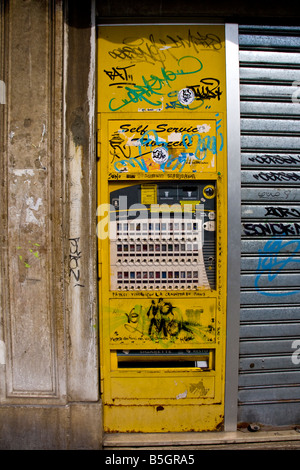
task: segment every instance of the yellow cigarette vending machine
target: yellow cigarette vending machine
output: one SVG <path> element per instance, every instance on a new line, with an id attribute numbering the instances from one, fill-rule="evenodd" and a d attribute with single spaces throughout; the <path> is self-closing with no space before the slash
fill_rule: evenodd
<path id="1" fill-rule="evenodd" d="M 98 30 L 98 199 L 97 222 L 99 277 L 99 306 L 101 377 L 105 432 L 158 432 L 205 431 L 222 429 L 224 417 L 224 396 L 226 317 L 227 217 L 225 49 L 224 25 L 139 25 L 133 26 L 100 26 Z"/>

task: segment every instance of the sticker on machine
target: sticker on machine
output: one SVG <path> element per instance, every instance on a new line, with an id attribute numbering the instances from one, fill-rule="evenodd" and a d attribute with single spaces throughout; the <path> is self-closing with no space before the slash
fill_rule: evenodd
<path id="1" fill-rule="evenodd" d="M 154 149 L 152 153 L 152 160 L 156 163 L 161 164 L 166 163 L 169 157 L 169 155 L 168 150 L 164 147 L 158 147 Z"/>
<path id="2" fill-rule="evenodd" d="M 195 98 L 195 95 L 193 91 L 189 88 L 183 88 L 185 89 L 181 89 L 178 94 L 178 99 L 181 104 L 187 106 L 193 102 Z"/>

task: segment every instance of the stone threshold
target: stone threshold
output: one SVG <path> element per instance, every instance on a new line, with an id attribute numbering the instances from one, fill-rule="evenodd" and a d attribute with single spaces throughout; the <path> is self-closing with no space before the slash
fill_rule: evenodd
<path id="1" fill-rule="evenodd" d="M 242 431 L 238 430 L 233 432 L 206 432 L 200 433 L 196 432 L 164 433 L 110 433 L 104 434 L 103 445 L 103 449 L 115 448 L 132 448 L 130 449 L 139 448 L 172 447 L 189 446 L 190 448 L 194 446 L 200 447 L 209 445 L 214 446 L 229 444 L 273 443 L 298 441 L 300 449 L 300 433 L 295 430 L 256 431 L 256 432 Z"/>

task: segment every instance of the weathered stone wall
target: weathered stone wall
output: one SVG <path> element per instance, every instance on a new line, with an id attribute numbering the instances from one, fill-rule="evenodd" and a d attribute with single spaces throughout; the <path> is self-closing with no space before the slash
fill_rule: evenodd
<path id="1" fill-rule="evenodd" d="M 96 261 L 96 243 L 94 229 L 95 205 L 94 107 L 95 99 L 95 14 L 92 2 L 70 2 L 43 0 L 12 0 L 1 3 L 1 100 L 0 104 L 1 172 L 1 251 L 0 370 L 0 449 L 47 448 L 101 448 L 101 406 L 99 400 Z"/>

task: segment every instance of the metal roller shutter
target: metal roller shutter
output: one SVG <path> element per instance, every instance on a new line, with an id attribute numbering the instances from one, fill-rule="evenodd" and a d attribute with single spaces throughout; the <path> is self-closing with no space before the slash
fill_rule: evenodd
<path id="1" fill-rule="evenodd" d="M 240 423 L 258 423 L 275 426 L 300 424 L 300 181 L 300 27 L 239 26 L 241 112 L 242 180 L 242 244 L 241 267 L 241 309 L 239 395 L 238 419 Z"/>

